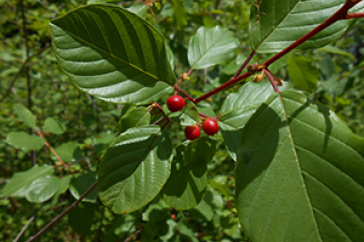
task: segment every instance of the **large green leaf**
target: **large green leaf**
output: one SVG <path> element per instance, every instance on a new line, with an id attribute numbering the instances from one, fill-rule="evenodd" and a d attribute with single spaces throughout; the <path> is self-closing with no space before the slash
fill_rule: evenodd
<path id="1" fill-rule="evenodd" d="M 101 166 L 99 170 L 98 185 L 98 191 L 100 198 L 105 205 L 110 207 L 116 213 L 132 212 L 145 205 L 153 199 L 159 192 L 169 176 L 170 172 L 171 149 L 172 151 L 171 143 L 161 131 L 159 127 L 152 126 L 137 128 L 129 128 L 126 132 L 121 134 L 110 146 L 103 158 Z"/>
<path id="2" fill-rule="evenodd" d="M 242 140 L 242 130 L 250 118 L 255 112 L 256 110 L 274 91 L 269 81 L 265 79 L 261 83 L 249 82 L 243 85 L 237 93 L 230 94 L 223 103 L 221 110 L 222 114 L 219 119 L 221 128 L 225 143 L 228 149 L 230 156 L 235 160 L 237 159 L 236 154 L 237 149 L 241 146 Z M 284 82 L 282 87 L 279 87 L 281 91 L 289 89 L 290 87 L 288 83 Z"/>
<path id="3" fill-rule="evenodd" d="M 2 191 L 2 195 L 5 196 L 11 196 L 24 197 L 26 194 L 28 190 L 31 183 L 35 180 L 42 177 L 49 176 L 53 173 L 53 167 L 48 165 L 44 165 L 40 166 L 37 165 L 26 171 L 15 173 L 12 178 L 8 180 L 3 190 Z"/>
<path id="4" fill-rule="evenodd" d="M 302 56 L 291 55 L 289 59 L 287 61 L 287 71 L 290 78 L 290 79 L 296 87 L 302 90 L 309 92 L 313 92 L 315 89 L 318 81 L 319 75 L 319 71 L 312 64 L 312 60 L 309 58 Z"/>
<path id="5" fill-rule="evenodd" d="M 323 1 L 317 0 L 265 0 L 260 2 L 260 7 L 253 6 L 251 10 L 250 29 L 250 37 L 252 48 L 261 53 L 266 53 L 279 52 L 313 29 L 336 12 L 342 5 L 346 1 L 340 0 Z M 312 48 L 320 48 L 338 39 L 347 29 L 352 21 L 338 21 L 303 44 L 299 48 L 303 49 Z"/>
<path id="6" fill-rule="evenodd" d="M 177 210 L 186 210 L 195 207 L 202 200 L 209 183 L 207 175 L 207 164 L 212 158 L 215 152 L 215 145 L 214 141 L 208 138 L 201 138 L 193 142 L 189 142 L 187 146 L 182 145 L 178 147 L 172 167 L 171 175 L 166 184 L 163 190 L 163 198 L 166 202 L 169 205 Z"/>
<path id="7" fill-rule="evenodd" d="M 191 67 L 195 69 L 204 69 L 213 66 L 217 64 L 221 64 L 232 57 L 237 47 L 237 39 L 233 37 L 230 31 L 219 26 L 212 28 L 208 28 L 202 27 L 198 29 L 196 34 L 190 39 L 188 50 L 188 60 Z"/>
<path id="8" fill-rule="evenodd" d="M 24 106 L 20 104 L 15 104 L 14 106 L 14 110 L 17 114 L 18 118 L 23 122 L 29 127 L 31 128 L 35 128 L 36 126 L 36 121 L 35 117 L 31 111 L 27 108 Z"/>
<path id="9" fill-rule="evenodd" d="M 30 184 L 27 192 L 25 196 L 28 201 L 33 202 L 40 203 L 46 201 L 56 194 L 58 190 L 59 186 L 58 187 L 59 180 L 60 179 L 52 175 L 48 175 L 39 178 L 35 180 Z"/>
<path id="10" fill-rule="evenodd" d="M 164 38 L 155 28 L 139 16 L 127 10 L 114 5 L 96 4 L 79 8 L 51 22 L 51 28 L 54 48 L 60 66 L 74 84 L 82 90 L 106 101 L 118 103 L 146 104 L 156 100 L 170 92 L 175 81 L 175 76 L 171 70 L 166 54 Z"/>
<path id="11" fill-rule="evenodd" d="M 291 91 L 282 92 L 282 100 L 275 93 L 263 103 L 246 125 L 243 134 L 243 143 L 238 154 L 238 167 L 236 173 L 236 195 L 240 221 L 245 234 L 253 241 L 364 241 L 364 139 L 353 134 L 349 128 L 331 111 L 327 107 L 310 102 L 303 94 Z"/>

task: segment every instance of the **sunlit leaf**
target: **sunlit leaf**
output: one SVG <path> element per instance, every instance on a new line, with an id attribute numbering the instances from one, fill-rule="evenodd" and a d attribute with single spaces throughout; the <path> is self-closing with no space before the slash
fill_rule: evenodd
<path id="1" fill-rule="evenodd" d="M 170 92 L 175 81 L 175 76 L 170 67 L 165 48 L 164 37 L 151 25 L 141 17 L 125 9 L 112 5 L 95 4 L 79 8 L 62 17 L 51 21 L 51 28 L 53 40 L 53 46 L 57 56 L 59 65 L 77 87 L 86 92 L 106 101 L 118 103 L 143 104 L 151 103 Z"/>
<path id="2" fill-rule="evenodd" d="M 202 27 L 198 29 L 196 33 L 191 39 L 189 43 L 188 52 L 188 60 L 191 67 L 195 69 L 204 69 L 215 65 L 224 63 L 227 60 L 233 57 L 233 55 L 237 47 L 237 39 L 233 37 L 230 31 L 226 29 L 219 26 L 212 28 L 208 28 Z"/>
<path id="3" fill-rule="evenodd" d="M 147 126 L 149 127 L 131 128 L 123 133 L 112 143 L 104 156 L 99 170 L 98 185 L 98 191 L 101 201 L 107 206 L 111 207 L 113 212 L 118 213 L 132 212 L 150 202 L 159 192 L 169 176 L 170 172 L 171 146 L 170 142 L 165 135 L 162 134 L 160 128 L 155 126 Z"/>
<path id="4" fill-rule="evenodd" d="M 291 44 L 323 22 L 336 12 L 342 6 L 345 1 L 341 0 L 321 1 L 316 1 L 294 0 L 289 1 L 275 0 L 265 0 L 256 5 L 252 6 L 250 24 L 250 37 L 252 48 L 261 53 L 266 53 L 279 52 Z M 338 21 L 321 32 L 297 48 L 305 49 L 310 48 L 320 48 L 334 41 L 343 35 L 352 22 L 350 21 Z"/>

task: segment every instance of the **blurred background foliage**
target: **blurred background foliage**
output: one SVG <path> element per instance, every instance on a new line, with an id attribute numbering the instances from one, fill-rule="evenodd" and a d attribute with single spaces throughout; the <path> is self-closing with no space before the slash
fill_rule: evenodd
<path id="1" fill-rule="evenodd" d="M 27 170 L 35 164 L 57 164 L 57 159 L 46 146 L 32 152 L 16 148 L 9 143 L 9 134 L 16 132 L 32 132 L 20 120 L 14 107 L 18 102 L 24 104 L 36 117 L 36 123 L 41 129 L 47 141 L 70 166 L 70 172 L 75 180 L 79 174 L 91 174 L 97 170 L 99 160 L 108 143 L 117 135 L 118 122 L 122 107 L 101 101 L 81 92 L 69 82 L 67 77 L 59 68 L 51 47 L 49 21 L 68 12 L 72 9 L 87 4 L 105 2 L 126 7 L 144 17 L 160 30 L 169 41 L 170 50 L 175 54 L 176 76 L 188 71 L 187 48 L 189 39 L 200 26 L 211 27 L 221 25 L 231 30 L 240 42 L 235 58 L 220 66 L 192 73 L 189 81 L 183 82 L 181 88 L 196 97 L 211 90 L 227 81 L 237 70 L 251 51 L 249 43 L 249 18 L 250 8 L 255 7 L 251 1 L 229 0 L 194 0 L 126 1 L 26 0 L 0 0 L 0 75 L 1 79 L 0 98 L 0 189 L 14 173 Z M 142 210 L 126 215 L 114 215 L 96 199 L 83 202 L 41 238 L 45 241 L 122 241 L 126 240 L 159 241 L 245 241 L 244 235 L 240 232 L 233 200 L 234 185 L 233 174 L 235 165 L 223 147 L 221 136 L 217 136 L 218 151 L 209 166 L 211 187 L 202 202 L 192 210 L 180 212 L 175 211 L 158 198 L 150 205 Z M 364 19 L 356 21 L 341 39 L 324 48 L 287 55 L 271 67 L 272 72 L 285 81 L 290 81 L 287 62 L 294 55 L 304 56 L 310 61 L 313 72 L 317 72 L 318 83 L 311 95 L 312 99 L 327 105 L 346 121 L 355 133 L 364 136 Z M 13 241 L 30 218 L 34 218 L 22 238 L 28 238 L 71 204 L 77 197 L 70 188 L 69 192 L 61 194 L 44 203 L 31 203 L 25 199 L 0 197 L 0 241 Z M 200 108 L 205 108 L 207 113 L 217 111 L 227 94 L 238 90 L 236 86 L 209 99 Z M 268 54 L 259 54 L 252 61 L 258 64 L 268 58 Z M 182 128 L 172 126 L 176 131 L 176 139 L 183 137 Z M 56 174 L 60 177 L 68 174 L 59 167 Z"/>

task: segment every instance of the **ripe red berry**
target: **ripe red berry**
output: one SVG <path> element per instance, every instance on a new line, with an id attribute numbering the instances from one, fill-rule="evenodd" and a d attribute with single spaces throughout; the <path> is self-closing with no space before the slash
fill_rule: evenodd
<path id="1" fill-rule="evenodd" d="M 217 123 L 214 119 L 210 118 L 209 118 L 204 121 L 202 126 L 205 133 L 211 136 L 216 134 L 218 132 L 219 128 L 218 124 Z"/>
<path id="2" fill-rule="evenodd" d="M 182 97 L 178 95 L 174 95 L 170 97 L 169 97 L 167 101 L 167 105 L 168 109 L 172 112 L 176 112 L 182 109 L 185 105 L 185 99 Z"/>
<path id="3" fill-rule="evenodd" d="M 197 139 L 200 135 L 201 132 L 199 127 L 196 124 L 192 126 L 187 126 L 184 131 L 185 133 L 186 138 L 190 140 L 192 140 Z"/>

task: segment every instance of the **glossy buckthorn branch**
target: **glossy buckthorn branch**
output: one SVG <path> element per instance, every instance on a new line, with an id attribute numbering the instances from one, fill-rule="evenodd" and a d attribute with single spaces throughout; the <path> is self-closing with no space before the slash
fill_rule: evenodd
<path id="1" fill-rule="evenodd" d="M 69 170 L 69 166 L 64 162 L 56 152 L 51 146 L 48 142 L 49 141 L 46 141 L 43 134 L 38 130 L 38 132 L 37 132 L 39 136 L 45 140 L 45 144 L 56 157 L 63 166 L 68 170 Z M 58 167 L 58 165 L 53 166 L 56 167 Z"/>
<path id="2" fill-rule="evenodd" d="M 348 10 L 352 8 L 354 6 L 362 0 L 347 0 L 345 4 L 334 14 L 322 23 L 305 35 L 283 50 L 265 62 L 264 63 L 267 67 L 271 64 L 302 44 L 315 35 L 336 22 L 340 20 L 345 20 L 348 15 L 350 16 L 351 14 L 348 14 Z"/>
<path id="3" fill-rule="evenodd" d="M 348 14 L 348 10 L 350 9 L 358 3 L 363 0 L 347 0 L 345 4 L 333 15 L 311 31 L 280 52 L 262 64 L 260 65 L 265 65 L 265 68 L 291 51 L 315 35 L 336 22 L 342 20 L 349 18 L 363 17 L 363 13 L 353 14 Z M 192 100 L 195 104 L 206 99 L 215 94 L 223 90 L 244 79 L 252 75 L 251 73 L 247 72 L 239 76 L 234 77 L 227 82 L 220 86 L 221 87 L 216 88 L 210 92 L 203 95 L 198 98 Z M 274 85 L 277 86 L 273 80 Z M 244 68 L 240 68 L 241 70 Z"/>
<path id="4" fill-rule="evenodd" d="M 346 19 L 362 18 L 364 18 L 364 12 L 360 12 L 358 13 L 348 13 L 345 18 Z"/>
<path id="5" fill-rule="evenodd" d="M 203 95 L 198 98 L 192 100 L 194 104 L 195 103 L 196 104 L 202 101 L 219 92 L 225 89 L 226 89 L 236 83 L 242 80 L 247 78 L 248 77 L 252 75 L 248 72 L 245 73 L 237 77 L 231 79 L 227 82 L 220 86 L 216 88 L 210 92 Z"/>
<path id="6" fill-rule="evenodd" d="M 241 66 L 238 71 L 237 71 L 233 77 L 234 78 L 238 77 L 242 71 L 243 71 L 246 66 L 254 56 L 256 54 L 256 50 L 254 50 L 245 61 Z"/>

